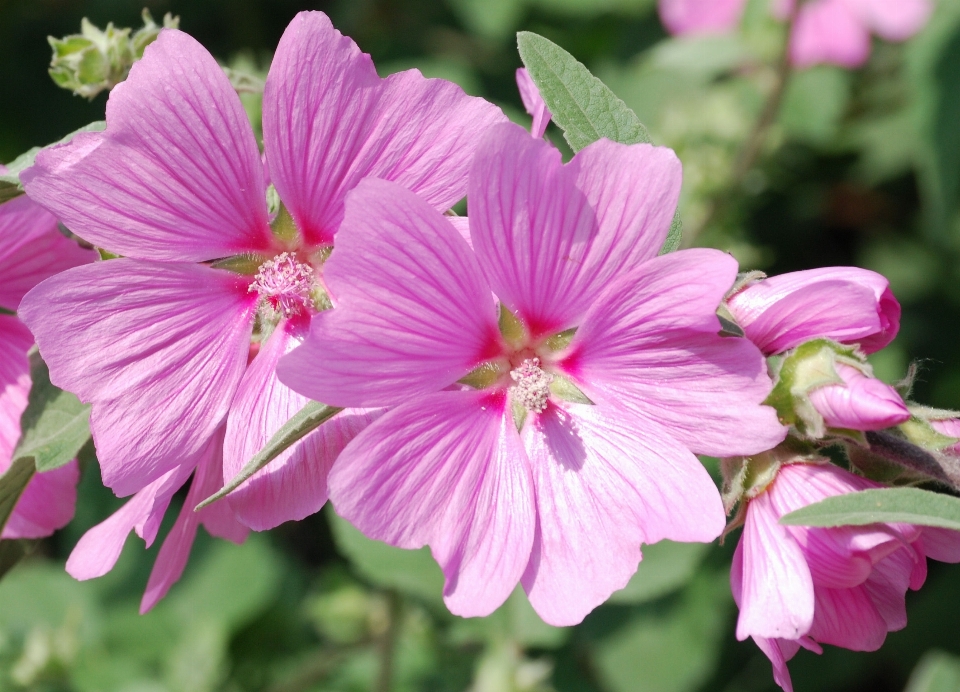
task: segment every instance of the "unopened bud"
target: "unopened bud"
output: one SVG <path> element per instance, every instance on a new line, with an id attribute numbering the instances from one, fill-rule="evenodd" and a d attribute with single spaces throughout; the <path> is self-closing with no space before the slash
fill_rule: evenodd
<path id="1" fill-rule="evenodd" d="M 130 28 L 118 28 L 109 22 L 105 30 L 100 29 L 84 18 L 81 22 L 81 33 L 60 38 L 48 37 L 53 53 L 49 73 L 55 84 L 91 100 L 102 91 L 111 89 L 126 78 L 134 62 L 142 57 L 144 49 L 156 38 L 162 28 L 178 28 L 179 18 L 166 13 L 162 26 L 156 24 L 148 10 L 144 9 L 142 14 L 144 26 L 135 32 Z"/>
<path id="2" fill-rule="evenodd" d="M 838 362 L 835 370 L 844 382 L 821 386 L 809 392 L 810 400 L 829 428 L 862 431 L 873 431 L 893 427 L 910 419 L 910 413 L 898 393 L 890 386 L 872 377 L 865 375 L 860 369 Z"/>

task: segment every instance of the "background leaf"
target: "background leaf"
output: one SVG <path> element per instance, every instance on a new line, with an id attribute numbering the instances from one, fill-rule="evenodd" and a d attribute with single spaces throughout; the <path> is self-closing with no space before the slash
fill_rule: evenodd
<path id="1" fill-rule="evenodd" d="M 939 650 L 926 654 L 912 673 L 905 692 L 955 692 L 960 689 L 960 659 Z"/>
<path id="2" fill-rule="evenodd" d="M 656 544 L 644 546 L 642 550 L 643 558 L 637 571 L 625 588 L 613 594 L 608 602 L 614 604 L 638 604 L 658 598 L 681 588 L 692 579 L 698 567 L 710 548 L 710 544 L 700 543 L 681 543 L 664 540 Z"/>

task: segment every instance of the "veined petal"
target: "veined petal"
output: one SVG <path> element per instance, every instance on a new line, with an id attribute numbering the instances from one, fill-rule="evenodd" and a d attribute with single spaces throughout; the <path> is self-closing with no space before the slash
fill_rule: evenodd
<path id="1" fill-rule="evenodd" d="M 762 353 L 746 339 L 720 337 L 716 308 L 735 277 L 738 265 L 730 256 L 715 250 L 700 249 L 682 251 L 649 260 L 610 284 L 585 315 L 562 366 L 593 401 L 605 401 L 634 410 L 664 426 L 671 436 L 696 453 L 724 456 L 761 452 L 773 448 L 787 434 L 772 408 L 760 405 L 772 388 Z"/>
<path id="2" fill-rule="evenodd" d="M 4 277 L 0 285 L 0 307 L 15 311 L 26 292 L 46 278 L 69 268 L 94 261 L 97 256 L 95 251 L 82 249 L 59 232 L 57 221 L 51 214 L 27 197 L 23 196 L 0 204 L 0 276 Z"/>
<path id="3" fill-rule="evenodd" d="M 75 459 L 67 464 L 46 472 L 36 474 L 29 482 L 18 501 L 0 537 L 4 539 L 33 539 L 49 536 L 55 531 L 67 525 L 74 515 L 77 493 L 76 487 L 79 480 L 79 468 Z"/>
<path id="4" fill-rule="evenodd" d="M 268 530 L 286 521 L 302 519 L 320 510 L 327 500 L 327 476 L 330 468 L 341 451 L 356 435 L 381 414 L 381 410 L 348 409 L 340 413 L 300 440 L 249 479 L 225 499 L 240 521 L 256 531 Z M 285 386 L 277 378 L 275 370 L 280 357 L 302 343 L 296 328 L 284 320 L 275 330 L 245 373 L 228 416 L 224 449 L 223 481 L 228 481 L 237 475 L 250 458 L 262 449 L 277 430 L 308 403 L 308 399 Z"/>
<path id="5" fill-rule="evenodd" d="M 887 632 L 904 629 L 907 623 L 907 616 L 905 604 L 905 595 L 911 583 L 911 577 L 915 570 L 917 560 L 925 561 L 924 557 L 910 547 L 904 546 L 877 563 L 869 579 L 864 583 L 862 588 L 884 621 Z"/>
<path id="6" fill-rule="evenodd" d="M 547 623 L 560 626 L 576 624 L 617 590 L 624 587 L 636 570 L 641 558 L 641 544 L 666 540 L 710 542 L 722 533 L 725 515 L 717 488 L 699 461 L 658 425 L 606 407 L 571 404 L 565 410 L 552 405 L 524 430 L 524 442 L 533 471 L 539 520 L 537 539 L 522 582 L 534 608 Z"/>
<path id="7" fill-rule="evenodd" d="M 790 40 L 790 55 L 792 63 L 800 69 L 819 63 L 828 63 L 850 68 L 858 67 L 865 63 L 870 54 L 870 41 L 869 32 L 847 0 L 813 0 L 802 5 L 797 12 Z"/>
<path id="8" fill-rule="evenodd" d="M 897 425 L 910 419 L 910 413 L 897 391 L 879 380 L 865 375 L 854 367 L 840 363 L 836 365 L 837 374 L 844 380 L 844 384 L 831 384 L 818 387 L 809 393 L 810 400 L 828 427 L 865 431 L 880 430 Z"/>
<path id="9" fill-rule="evenodd" d="M 28 195 L 59 217 L 70 229 L 89 242 L 115 253 L 134 258 L 175 261 L 203 261 L 271 247 L 273 242 L 268 223 L 264 177 L 255 136 L 240 101 L 220 66 L 198 42 L 181 31 L 167 29 L 148 47 L 127 78 L 112 91 L 106 109 L 107 131 L 100 133 L 82 133 L 66 144 L 40 152 L 34 166 L 20 174 Z"/>
<path id="10" fill-rule="evenodd" d="M 66 563 L 66 572 L 80 581 L 102 576 L 112 570 L 121 552 L 127 537 L 132 530 L 136 530 L 149 547 L 152 543 L 172 496 L 183 485 L 194 467 L 188 464 L 171 470 L 139 491 L 117 511 L 105 520 L 86 532 L 74 548 Z"/>
<path id="11" fill-rule="evenodd" d="M 782 639 L 771 639 L 760 637 L 753 637 L 756 644 L 772 663 L 774 681 L 786 692 L 793 692 L 792 682 L 787 663 L 796 653 L 801 646 L 794 641 Z"/>
<path id="12" fill-rule="evenodd" d="M 172 585 L 178 581 L 187 563 L 198 526 L 202 523 L 215 535 L 240 544 L 246 537 L 248 530 L 234 520 L 232 529 L 224 525 L 229 516 L 229 509 L 221 503 L 216 503 L 197 512 L 193 509 L 204 499 L 217 491 L 222 485 L 222 455 L 224 432 L 222 427 L 208 441 L 199 461 L 182 509 L 159 551 L 140 606 L 141 615 L 155 606 L 166 594 Z"/>
<path id="13" fill-rule="evenodd" d="M 0 474 L 7 470 L 12 460 L 12 455 L 21 435 L 20 418 L 27 405 L 31 384 L 29 360 L 27 354 L 33 342 L 33 338 L 28 329 L 14 316 L 0 314 Z"/>
<path id="14" fill-rule="evenodd" d="M 117 259 L 74 268 L 47 280 L 32 290 L 21 304 L 21 316 L 33 332 L 56 385 L 93 404 L 91 425 L 105 484 L 120 495 L 132 494 L 201 450 L 224 419 L 246 364 L 256 296 L 247 292 L 248 279 L 201 265 Z"/>
<path id="15" fill-rule="evenodd" d="M 809 632 L 814 619 L 814 585 L 802 551 L 786 529 L 778 523 L 779 516 L 773 508 L 768 493 L 763 493 L 749 501 L 742 539 L 742 558 L 743 562 L 741 603 L 736 635 L 740 641 L 749 636 L 769 638 L 797 639 Z"/>
<path id="16" fill-rule="evenodd" d="M 577 188 L 578 171 L 572 166 L 563 166 L 559 151 L 547 142 L 530 137 L 519 125 L 503 124 L 490 129 L 480 144 L 469 176 L 470 230 L 474 249 L 486 276 L 497 295 L 526 325 L 534 336 L 548 335 L 576 325 L 594 297 L 580 294 L 577 282 L 589 244 L 597 232 L 597 220 L 585 194 Z"/>
<path id="17" fill-rule="evenodd" d="M 385 406 L 407 401 L 416 394 L 434 392 L 457 381 L 484 360 L 498 354 L 499 336 L 495 304 L 474 255 L 456 229 L 442 215 L 412 193 L 388 181 L 365 180 L 348 196 L 346 216 L 337 241 L 337 248 L 325 266 L 324 277 L 337 308 L 314 317 L 311 332 L 304 345 L 281 360 L 278 371 L 281 381 L 302 394 L 331 405 L 353 407 Z"/>
<path id="18" fill-rule="evenodd" d="M 674 35 L 725 33 L 732 31 L 739 23 L 747 0 L 660 0 L 658 6 L 661 20 L 669 32 Z"/>
<path id="19" fill-rule="evenodd" d="M 891 342 L 899 330 L 900 306 L 890 290 L 888 280 L 877 273 L 853 267 L 829 267 L 774 276 L 747 287 L 728 300 L 728 307 L 748 337 L 766 354 L 780 353 L 813 338 L 824 337 L 844 343 L 859 343 L 866 353 L 876 352 Z"/>
<path id="20" fill-rule="evenodd" d="M 481 99 L 468 96 L 455 84 L 439 79 L 425 79 L 416 69 L 379 79 L 369 56 L 361 52 L 353 41 L 338 32 L 322 12 L 300 12 L 288 26 L 278 46 L 265 86 L 263 116 L 264 142 L 272 180 L 309 244 L 330 244 L 343 216 L 345 195 L 366 177 L 392 180 L 420 195 L 428 204 L 442 211 L 456 203 L 465 193 L 467 171 L 480 133 L 494 123 L 506 121 L 498 108 Z"/>
<path id="21" fill-rule="evenodd" d="M 547 107 L 537 87 L 526 68 L 517 68 L 516 73 L 516 80 L 519 92 L 526 111 L 532 118 L 531 135 L 536 138 L 542 138 L 553 115 Z"/>
<path id="22" fill-rule="evenodd" d="M 519 581 L 530 557 L 536 522 L 533 487 L 529 465 L 504 397 L 473 391 L 447 391 L 419 397 L 395 408 L 365 430 L 342 452 L 330 475 L 330 494 L 336 510 L 368 536 L 403 548 L 419 548 L 428 543 L 446 578 L 443 598 L 452 612 L 466 617 L 487 615 L 504 602 Z"/>
<path id="23" fill-rule="evenodd" d="M 960 532 L 944 529 L 924 527 L 921 535 L 922 551 L 926 556 L 938 561 L 950 563 L 960 563 Z"/>
<path id="24" fill-rule="evenodd" d="M 585 195 L 597 218 L 598 230 L 585 259 L 580 278 L 580 291 L 592 300 L 621 273 L 646 260 L 657 257 L 670 229 L 677 206 L 682 180 L 682 165 L 672 149 L 644 144 L 625 145 L 602 139 L 579 151 L 568 165 L 577 172 L 577 186 Z"/>
<path id="25" fill-rule="evenodd" d="M 831 644 L 856 651 L 875 651 L 882 645 L 887 631 L 886 622 L 873 604 L 866 590 L 862 586 L 850 589 L 839 589 L 819 588 L 815 589 L 815 617 L 809 633 L 812 638 L 821 643 Z"/>

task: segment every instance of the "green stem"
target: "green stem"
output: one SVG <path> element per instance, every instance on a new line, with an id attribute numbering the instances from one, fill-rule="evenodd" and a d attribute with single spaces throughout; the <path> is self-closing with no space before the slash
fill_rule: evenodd
<path id="1" fill-rule="evenodd" d="M 399 595 L 395 590 L 391 590 L 386 593 L 388 601 L 388 626 L 380 641 L 380 662 L 375 690 L 377 692 L 389 692 L 392 688 L 395 654 L 402 613 L 402 603 Z"/>

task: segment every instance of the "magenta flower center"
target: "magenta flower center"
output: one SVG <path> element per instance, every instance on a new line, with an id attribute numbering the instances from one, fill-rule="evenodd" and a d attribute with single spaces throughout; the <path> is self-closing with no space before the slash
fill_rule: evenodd
<path id="1" fill-rule="evenodd" d="M 530 412 L 541 413 L 545 410 L 550 393 L 550 385 L 554 377 L 540 368 L 540 358 L 526 359 L 516 368 L 510 372 L 510 376 L 514 383 L 509 389 L 512 399 Z"/>
<path id="2" fill-rule="evenodd" d="M 313 267 L 298 261 L 293 253 L 285 252 L 263 263 L 248 290 L 259 294 L 262 308 L 267 306 L 284 317 L 291 317 L 309 312 L 312 301 L 312 292 L 315 286 L 315 277 Z"/>

